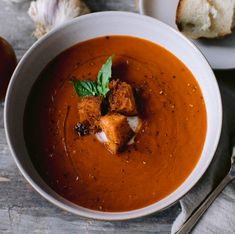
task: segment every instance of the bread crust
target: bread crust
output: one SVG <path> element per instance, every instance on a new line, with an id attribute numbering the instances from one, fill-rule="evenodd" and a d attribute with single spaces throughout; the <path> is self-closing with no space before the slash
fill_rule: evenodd
<path id="1" fill-rule="evenodd" d="M 185 0 L 179 0 L 176 12 L 176 17 L 175 22 L 180 32 L 181 31 L 183 30 L 182 24 L 180 22 L 180 15 L 183 7 L 184 1 Z"/>

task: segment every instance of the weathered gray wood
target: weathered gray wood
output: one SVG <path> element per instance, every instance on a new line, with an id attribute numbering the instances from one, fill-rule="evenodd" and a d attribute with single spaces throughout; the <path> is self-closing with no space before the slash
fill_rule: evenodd
<path id="1" fill-rule="evenodd" d="M 25 1 L 24 3 L 19 4 L 15 3 L 11 3 L 10 0 L 0 0 L 0 36 L 1 36 L 7 39 L 12 45 L 16 51 L 16 52 L 18 59 L 20 59 L 28 48 L 33 44 L 35 40 L 31 35 L 33 31 L 34 26 L 31 20 L 27 14 L 27 12 L 29 5 L 29 1 Z"/>
<path id="2" fill-rule="evenodd" d="M 33 190 L 29 184 L 24 179 L 17 168 L 10 154 L 6 141 L 3 123 L 3 103 L 0 107 L 0 177 L 7 178 L 7 181 L 0 181 L 0 233 L 18 233 L 22 234 L 29 233 L 104 233 L 169 233 L 171 225 L 179 211 L 179 205 L 177 204 L 161 213 L 138 219 L 127 221 L 117 222 L 99 221 L 82 218 L 66 212 L 56 207 L 48 202 Z M 32 22 L 26 13 L 30 2 L 26 1 L 22 4 L 12 4 L 7 1 L 0 0 L 0 35 L 6 38 L 13 46 L 16 51 L 19 60 L 28 48 L 33 44 L 35 40 L 31 35 L 33 28 Z M 86 0 L 93 11 L 108 10 L 118 10 L 137 11 L 137 0 Z"/>

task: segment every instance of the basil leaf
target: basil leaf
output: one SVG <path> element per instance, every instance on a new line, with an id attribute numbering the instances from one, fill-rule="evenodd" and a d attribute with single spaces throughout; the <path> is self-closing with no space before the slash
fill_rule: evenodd
<path id="1" fill-rule="evenodd" d="M 74 88 L 76 92 L 78 95 L 78 96 L 82 97 L 89 96 L 95 96 L 99 95 L 99 93 L 97 89 L 97 85 L 96 82 L 88 80 L 82 81 L 77 80 L 73 80 L 72 82 L 74 86 Z"/>
<path id="2" fill-rule="evenodd" d="M 112 73 L 112 56 L 110 56 L 100 70 L 97 77 L 97 82 L 92 81 L 88 80 L 83 81 L 77 80 L 73 80 L 72 82 L 74 86 L 74 88 L 79 97 L 92 96 L 96 96 L 103 95 L 104 97 L 104 99 L 109 91 L 109 89 L 108 85 L 111 79 Z"/>
<path id="3" fill-rule="evenodd" d="M 98 84 L 97 88 L 100 94 L 106 97 L 106 96 L 109 91 L 109 89 L 108 85 L 110 81 L 112 74 L 112 56 L 110 56 L 102 67 L 98 74 L 97 79 L 97 84 Z"/>

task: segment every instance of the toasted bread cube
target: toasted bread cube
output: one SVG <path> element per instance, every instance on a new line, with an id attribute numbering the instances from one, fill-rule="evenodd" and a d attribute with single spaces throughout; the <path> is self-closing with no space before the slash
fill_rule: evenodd
<path id="1" fill-rule="evenodd" d="M 101 116 L 100 122 L 100 126 L 103 131 L 106 135 L 109 141 L 106 145 L 110 152 L 114 154 L 118 153 L 128 142 L 133 135 L 133 132 L 129 125 L 125 116 L 120 114 L 110 114 L 102 117 Z"/>
<path id="2" fill-rule="evenodd" d="M 113 154 L 118 154 L 116 153 L 120 152 L 121 149 L 119 145 L 115 143 L 111 142 L 106 142 L 108 143 L 105 143 L 106 148 Z"/>
<path id="3" fill-rule="evenodd" d="M 90 128 L 88 129 L 92 132 L 96 132 L 98 129 L 98 122 L 101 116 L 101 111 L 103 98 L 100 96 L 96 97 L 92 96 L 86 96 L 88 97 L 84 97 L 78 104 L 78 110 L 79 118 L 79 122 L 84 124 Z"/>
<path id="4" fill-rule="evenodd" d="M 111 91 L 110 90 L 109 101 L 110 109 L 111 111 L 120 113 L 126 115 L 135 115 L 137 114 L 137 110 L 134 96 L 133 91 L 131 86 L 125 82 L 121 82 L 120 80 L 113 80 L 112 82 L 111 80 L 109 87 Z"/>

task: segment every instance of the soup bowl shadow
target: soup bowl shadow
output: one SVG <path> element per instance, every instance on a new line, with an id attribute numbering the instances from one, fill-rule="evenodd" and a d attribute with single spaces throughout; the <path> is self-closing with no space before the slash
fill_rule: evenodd
<path id="1" fill-rule="evenodd" d="M 161 210 L 171 205 L 177 201 L 189 191 L 197 182 L 205 172 L 213 158 L 220 137 L 222 122 L 222 109 L 220 93 L 214 74 L 209 64 L 201 53 L 188 39 L 178 32 L 161 22 L 149 17 L 133 13 L 121 12 L 98 12 L 79 17 L 65 24 L 50 32 L 31 47 L 20 61 L 12 77 L 7 93 L 4 114 L 4 121 L 7 141 L 11 152 L 18 167 L 28 182 L 45 198 L 59 207 L 75 214 L 91 218 L 106 220 L 121 220 L 135 218 L 150 214 Z M 63 198 L 50 188 L 41 178 L 35 169 L 28 154 L 24 138 L 23 121 L 24 112 L 28 96 L 32 87 L 43 68 L 54 58 L 63 51 L 72 46 L 80 42 L 90 39 L 108 35 L 127 35 L 146 39 L 163 47 L 172 53 L 182 61 L 192 73 L 200 86 L 206 106 L 207 118 L 207 130 L 206 137 L 202 153 L 199 161 L 192 172 L 179 188 L 163 199 L 151 205 L 140 209 L 124 212 L 104 212 L 88 209 L 77 205 Z"/>

